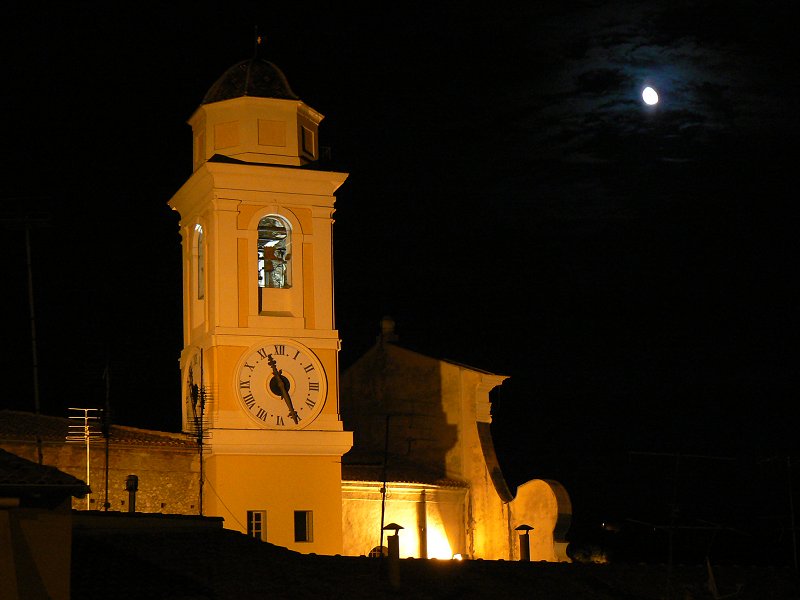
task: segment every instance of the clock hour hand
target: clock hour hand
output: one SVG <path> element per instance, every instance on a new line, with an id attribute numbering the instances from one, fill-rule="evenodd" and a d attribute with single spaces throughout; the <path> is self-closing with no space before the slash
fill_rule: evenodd
<path id="1" fill-rule="evenodd" d="M 277 367 L 277 363 L 271 354 L 268 354 L 268 364 L 271 368 L 273 373 L 273 378 L 276 382 L 282 396 L 289 410 L 289 417 L 293 420 L 296 425 L 299 421 L 299 418 L 297 413 L 293 406 L 292 401 L 287 389 L 281 371 Z"/>

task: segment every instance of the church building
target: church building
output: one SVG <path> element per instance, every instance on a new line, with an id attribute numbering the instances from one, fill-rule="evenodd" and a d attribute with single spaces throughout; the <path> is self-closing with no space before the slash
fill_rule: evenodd
<path id="1" fill-rule="evenodd" d="M 530 534 L 531 560 L 567 561 L 565 535 L 571 512 L 568 494 L 557 482 L 534 480 L 511 492 L 504 479 L 492 445 L 489 395 L 506 377 L 406 350 L 397 341 L 391 319 L 384 319 L 377 343 L 340 378 L 338 356 L 340 341 L 334 318 L 332 235 L 335 194 L 348 175 L 321 168 L 318 129 L 323 116 L 295 96 L 282 72 L 270 62 L 255 58 L 235 64 L 214 83 L 189 121 L 193 135 L 193 173 L 168 203 L 180 215 L 183 264 L 183 348 L 180 355 L 182 397 L 174 400 L 182 415 L 183 435 L 114 427 L 109 450 L 112 510 L 122 510 L 128 496 L 120 482 L 133 473 L 139 477 L 139 510 L 220 516 L 226 527 L 302 553 L 361 555 L 385 552 L 387 525 L 399 532 L 401 557 L 519 559 L 521 535 Z M 78 448 L 59 442 L 59 420 L 48 419 L 44 461 L 79 477 L 87 471 Z M 33 447 L 20 428 L 8 424 L 31 417 L 5 412 L 0 427 L 0 447 L 30 458 Z M 101 481 L 106 467 L 99 452 L 91 460 L 92 481 Z M 75 508 L 101 508 L 90 499 Z"/>
<path id="2" fill-rule="evenodd" d="M 399 539 L 401 556 L 448 559 L 457 556 L 508 559 L 520 559 L 520 535 L 526 535 L 531 555 L 536 560 L 567 561 L 565 536 L 570 523 L 571 507 L 568 494 L 557 481 L 530 480 L 511 493 L 495 454 L 491 432 L 490 392 L 507 378 L 448 360 L 435 359 L 399 346 L 392 319 L 384 317 L 378 342 L 342 375 L 342 408 L 345 425 L 355 433 L 354 449 L 343 457 L 343 497 L 345 536 L 344 554 L 362 554 L 387 522 L 403 526 Z"/>

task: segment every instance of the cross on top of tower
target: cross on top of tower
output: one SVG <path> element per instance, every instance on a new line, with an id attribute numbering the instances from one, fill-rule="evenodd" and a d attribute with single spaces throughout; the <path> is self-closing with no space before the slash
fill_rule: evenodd
<path id="1" fill-rule="evenodd" d="M 259 58 L 259 54 L 260 48 L 265 41 L 265 37 L 260 34 L 258 28 L 257 24 L 254 28 L 254 49 L 253 58 L 255 59 Z"/>

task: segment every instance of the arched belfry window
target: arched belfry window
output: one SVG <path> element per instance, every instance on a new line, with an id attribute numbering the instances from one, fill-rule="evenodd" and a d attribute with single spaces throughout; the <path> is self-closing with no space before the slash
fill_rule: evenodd
<path id="1" fill-rule="evenodd" d="M 286 288 L 291 287 L 289 263 L 291 256 L 291 232 L 289 223 L 283 218 L 273 215 L 268 215 L 260 220 L 258 226 L 258 240 L 257 244 L 258 258 L 258 282 L 260 288 Z"/>
<path id="2" fill-rule="evenodd" d="M 204 235 L 202 226 L 196 223 L 195 228 L 196 236 L 195 240 L 196 246 L 196 271 L 197 285 L 196 289 L 197 293 L 197 299 L 200 300 L 204 299 L 205 293 L 205 275 L 204 270 L 205 260 Z"/>

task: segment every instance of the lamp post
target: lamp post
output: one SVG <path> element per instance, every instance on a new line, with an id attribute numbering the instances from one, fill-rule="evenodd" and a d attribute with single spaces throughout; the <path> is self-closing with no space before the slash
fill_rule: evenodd
<path id="1" fill-rule="evenodd" d="M 535 529 L 531 526 L 526 524 L 522 524 L 514 529 L 519 532 L 520 561 L 530 562 L 530 539 L 529 532 Z"/>

